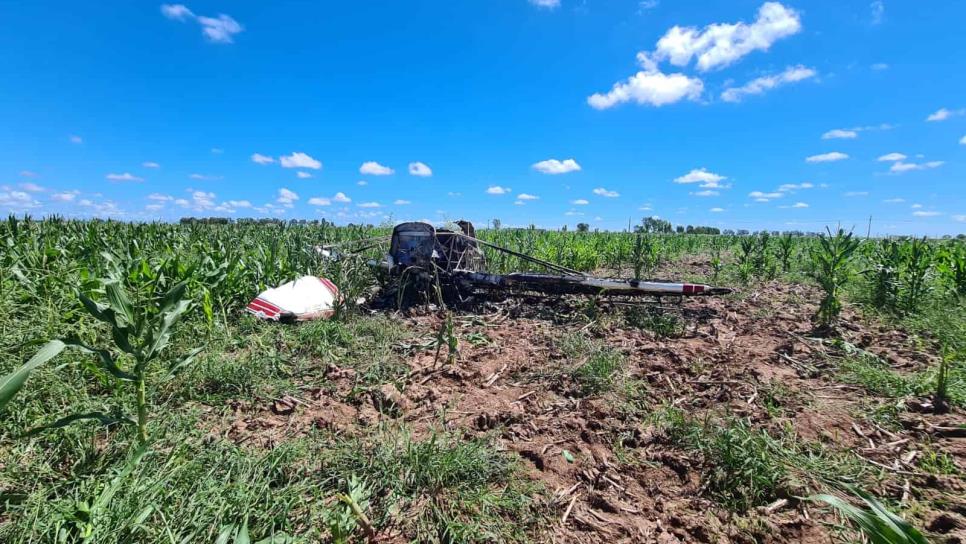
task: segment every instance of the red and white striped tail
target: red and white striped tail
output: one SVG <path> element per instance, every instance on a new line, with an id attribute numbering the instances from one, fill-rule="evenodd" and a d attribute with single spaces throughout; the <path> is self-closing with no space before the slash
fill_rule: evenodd
<path id="1" fill-rule="evenodd" d="M 337 302 L 340 296 L 337 286 L 329 280 L 325 278 L 311 276 L 305 276 L 275 288 L 264 291 L 248 304 L 246 311 L 262 319 L 273 320 L 279 320 L 284 316 L 291 316 L 297 320 L 324 319 L 332 316 Z"/>

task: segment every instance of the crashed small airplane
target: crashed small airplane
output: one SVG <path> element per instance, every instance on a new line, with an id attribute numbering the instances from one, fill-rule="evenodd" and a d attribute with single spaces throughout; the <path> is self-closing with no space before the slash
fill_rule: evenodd
<path id="1" fill-rule="evenodd" d="M 459 221 L 438 230 L 428 223 L 410 222 L 397 225 L 392 232 L 389 251 L 384 260 L 369 263 L 388 272 L 391 277 L 400 278 L 406 275 L 422 275 L 425 279 L 438 278 L 441 284 L 455 286 L 464 292 L 483 290 L 500 290 L 508 292 L 527 292 L 553 295 L 578 294 L 597 296 L 710 296 L 731 293 L 730 289 L 697 284 L 596 277 L 496 245 L 477 238 L 472 224 L 467 221 Z M 546 269 L 552 273 L 517 272 L 506 274 L 486 273 L 486 258 L 483 247 L 513 256 Z"/>
<path id="2" fill-rule="evenodd" d="M 505 294 L 584 295 L 608 297 L 670 297 L 711 296 L 731 293 L 730 289 L 698 284 L 596 277 L 493 244 L 477 238 L 472 224 L 467 221 L 460 221 L 438 229 L 427 223 L 408 222 L 397 225 L 389 238 L 389 251 L 382 260 L 368 263 L 386 275 L 398 290 L 410 290 L 428 294 L 438 284 L 441 290 L 463 294 L 478 292 L 497 292 Z M 338 288 L 328 279 L 306 276 L 276 288 L 264 291 L 248 305 L 247 311 L 263 319 L 282 321 L 299 321 L 330 317 L 340 296 Z M 553 273 L 516 272 L 505 275 L 486 272 L 486 255 L 483 248 L 508 254 L 543 268 Z M 343 248 L 357 247 L 354 252 L 363 251 L 386 241 L 386 237 L 376 237 L 316 247 L 316 251 L 324 258 L 337 259 L 340 255 L 354 253 Z"/>

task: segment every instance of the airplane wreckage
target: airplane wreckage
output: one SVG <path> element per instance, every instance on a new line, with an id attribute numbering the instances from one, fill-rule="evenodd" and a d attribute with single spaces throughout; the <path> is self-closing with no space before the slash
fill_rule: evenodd
<path id="1" fill-rule="evenodd" d="M 535 294 L 550 295 L 583 295 L 631 300 L 639 300 L 643 297 L 684 297 L 721 295 L 730 293 L 731 289 L 699 284 L 596 277 L 493 244 L 476 237 L 473 225 L 467 221 L 458 221 L 440 229 L 422 221 L 397 224 L 389 238 L 389 251 L 382 260 L 368 261 L 384 278 L 389 289 L 397 293 L 421 294 L 429 301 L 438 287 L 438 293 L 455 293 L 460 296 L 483 292 L 496 292 L 511 296 Z M 249 304 L 247 310 L 260 318 L 283 321 L 297 321 L 330 317 L 340 296 L 338 288 L 328 279 L 307 276 L 262 293 Z M 499 274 L 487 272 L 484 247 L 544 268 L 549 273 L 518 272 Z M 377 237 L 315 247 L 322 258 L 333 259 L 367 250 L 387 241 L 387 237 Z"/>

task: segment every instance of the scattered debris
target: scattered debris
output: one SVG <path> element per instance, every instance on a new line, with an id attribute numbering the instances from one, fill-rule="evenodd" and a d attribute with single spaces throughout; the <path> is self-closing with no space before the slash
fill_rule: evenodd
<path id="1" fill-rule="evenodd" d="M 296 280 L 262 292 L 245 309 L 250 313 L 262 319 L 285 322 L 303 321 L 330 318 L 334 313 L 336 304 L 339 299 L 339 289 L 328 279 L 312 276 L 304 276 Z"/>

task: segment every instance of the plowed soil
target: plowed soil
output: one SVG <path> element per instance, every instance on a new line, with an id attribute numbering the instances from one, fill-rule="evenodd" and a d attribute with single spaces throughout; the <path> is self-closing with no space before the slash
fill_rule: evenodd
<path id="1" fill-rule="evenodd" d="M 918 501 L 914 522 L 938 541 L 959 542 L 966 538 L 966 485 L 961 477 L 926 475 L 915 462 L 925 447 L 950 455 L 962 471 L 966 452 L 962 411 L 938 415 L 916 410 L 917 398 L 900 407 L 901 427 L 889 429 L 867 416 L 870 405 L 884 402 L 860 388 L 835 381 L 830 361 L 833 347 L 813 334 L 811 320 L 819 294 L 808 286 L 769 282 L 726 297 L 688 300 L 672 310 L 685 326 L 682 334 L 672 338 L 659 337 L 649 330 L 627 326 L 618 310 L 602 309 L 596 321 L 582 316 L 582 307 L 527 299 L 483 304 L 473 310 L 454 310 L 457 337 L 461 339 L 458 359 L 451 364 L 431 346 L 405 351 L 411 374 L 395 400 L 400 412 L 387 416 L 373 403 L 350 396 L 353 369 L 330 366 L 327 377 L 336 387 L 312 389 L 301 397 L 266 400 L 259 410 L 241 410 L 228 434 L 233 440 L 269 445 L 320 427 L 346 433 L 364 433 L 381 419 L 403 421 L 418 434 L 443 425 L 466 436 L 495 435 L 501 448 L 518 454 L 528 476 L 544 485 L 549 519 L 535 540 L 558 542 L 840 542 L 836 519 L 827 510 L 794 498 L 738 514 L 715 502 L 703 489 L 707 467 L 699 457 L 672 446 L 644 414 L 650 410 L 671 405 L 694 417 L 726 414 L 745 418 L 764 430 L 790 429 L 801 439 L 860 456 L 879 477 L 875 494 L 895 502 Z M 559 338 L 569 333 L 586 334 L 622 353 L 627 363 L 621 378 L 645 385 L 634 409 L 616 393 L 580 397 L 564 371 L 572 364 L 559 349 Z M 839 333 L 844 341 L 881 357 L 899 372 L 914 372 L 935 362 L 935 350 L 904 333 L 864 320 L 856 311 L 846 308 Z M 419 311 L 397 317 L 406 321 L 416 340 L 434 336 L 441 326 L 441 312 Z M 778 401 L 768 394 L 778 385 L 783 393 Z"/>

